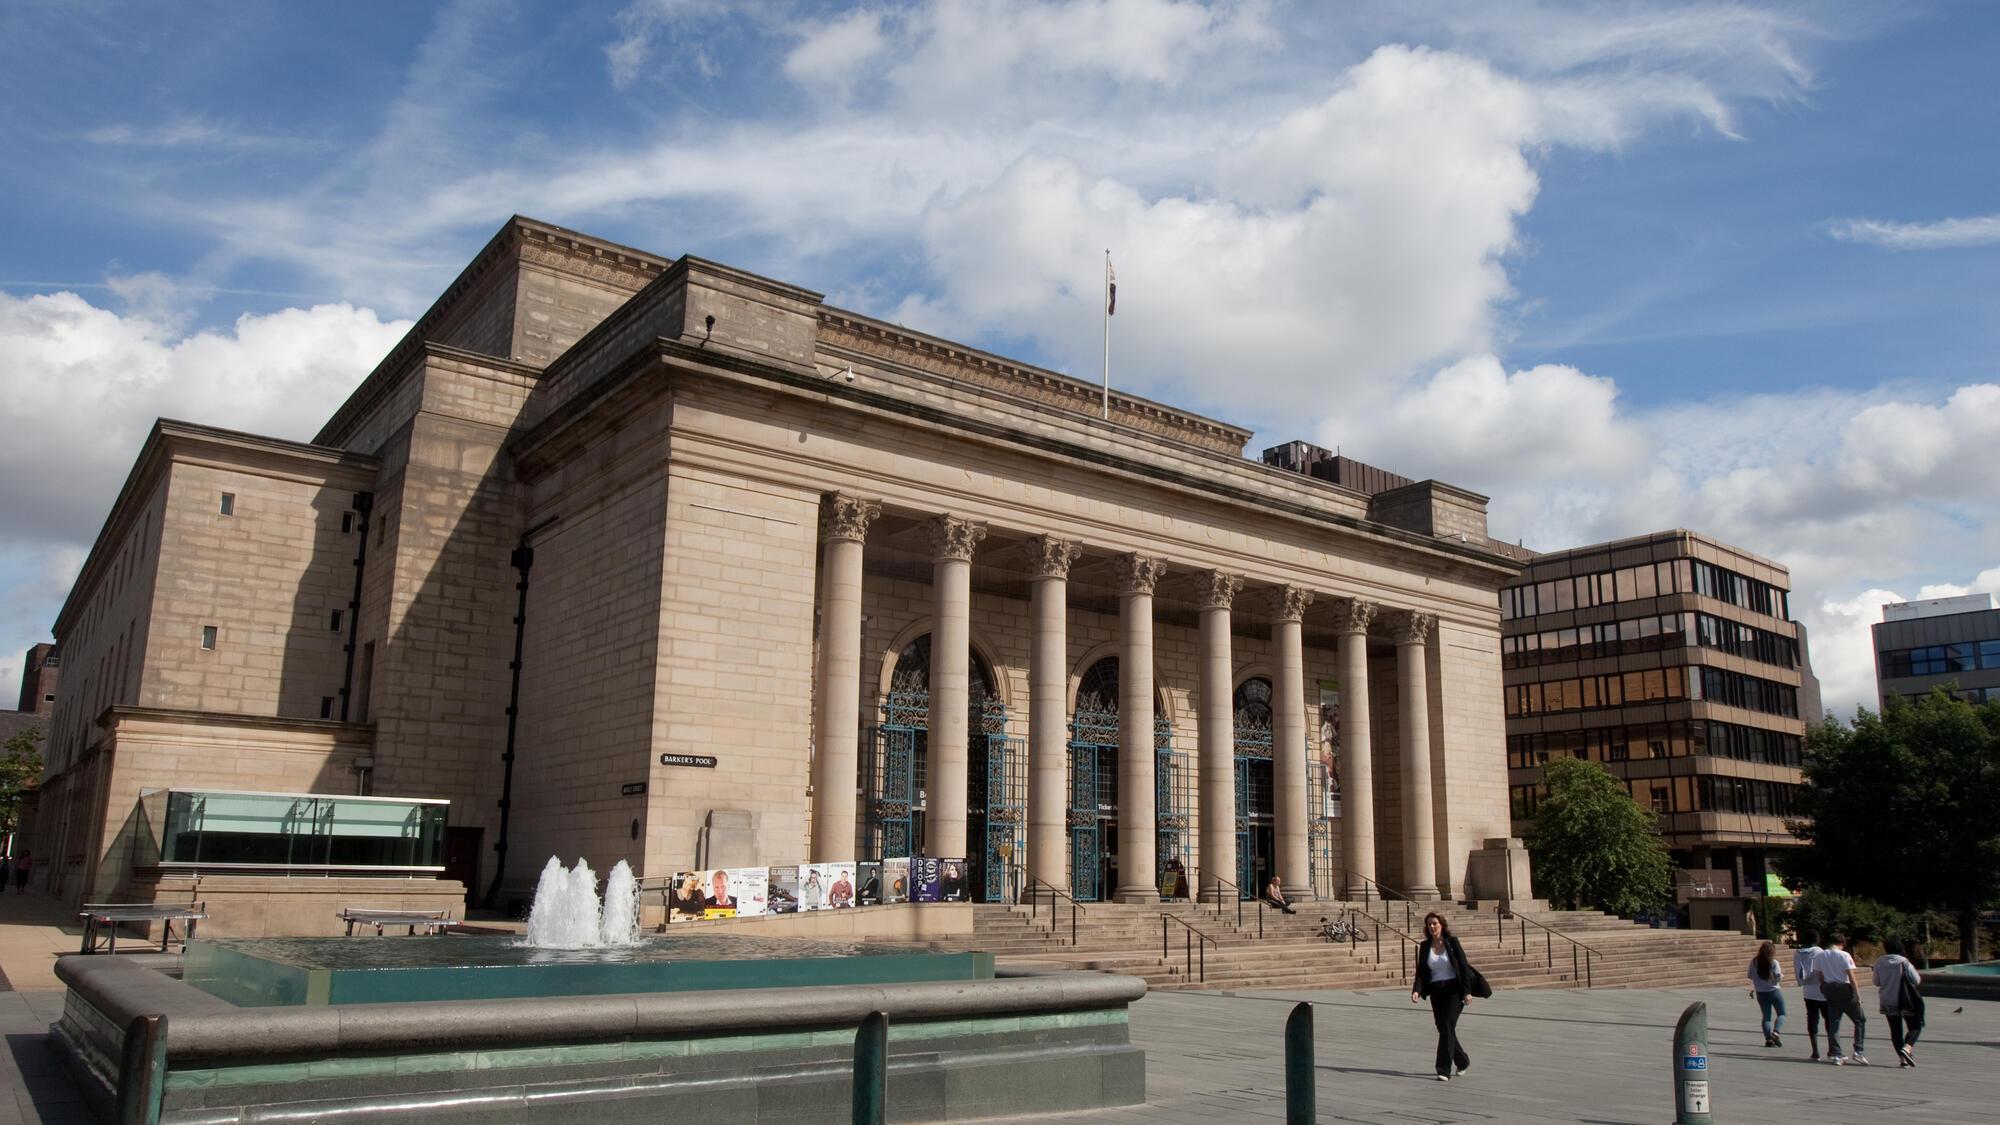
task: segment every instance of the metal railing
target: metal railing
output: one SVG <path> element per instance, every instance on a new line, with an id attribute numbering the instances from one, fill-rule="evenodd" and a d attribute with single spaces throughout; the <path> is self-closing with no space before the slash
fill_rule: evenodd
<path id="1" fill-rule="evenodd" d="M 1345 911 L 1345 918 L 1351 929 L 1350 951 L 1354 952 L 1358 947 L 1361 931 L 1358 924 L 1365 921 L 1372 929 L 1372 939 L 1375 965 L 1384 964 L 1381 948 L 1382 932 L 1385 928 L 1392 934 L 1403 939 L 1399 944 L 1399 962 L 1404 977 L 1408 979 L 1412 967 L 1410 957 L 1418 939 L 1388 921 L 1353 907 L 1347 907 Z"/>
<path id="2" fill-rule="evenodd" d="M 1243 914 L 1245 899 L 1238 884 L 1218 876 L 1213 876 L 1211 885 L 1215 887 L 1216 895 L 1215 904 L 1219 920 L 1223 913 L 1222 887 L 1228 887 L 1233 893 L 1236 916 L 1235 926 L 1240 932 L 1245 924 Z M 1264 937 L 1264 916 L 1265 904 L 1262 899 L 1256 899 L 1255 904 L 1257 912 L 1258 936 L 1260 940 Z"/>
<path id="3" fill-rule="evenodd" d="M 1176 915 L 1162 912 L 1160 916 L 1162 924 L 1162 956 L 1163 962 L 1169 955 L 1169 942 L 1170 932 L 1166 922 L 1170 920 L 1179 924 L 1186 932 L 1184 939 L 1186 963 L 1186 976 L 1196 977 L 1196 949 L 1200 950 L 1199 973 L 1198 980 L 1205 983 L 1205 950 L 1209 946 L 1218 944 L 1216 940 Z"/>
<path id="4" fill-rule="evenodd" d="M 1435 908 L 1436 903 L 1422 903 L 1401 892 L 1386 886 L 1369 877 L 1348 869 L 1338 869 L 1338 873 L 1350 877 L 1363 883 L 1386 903 L 1393 898 L 1403 907 L 1405 929 L 1416 929 L 1417 912 L 1418 907 Z M 1385 923 L 1387 920 L 1388 909 L 1385 904 Z"/>
<path id="5" fill-rule="evenodd" d="M 1552 975 L 1554 971 L 1553 950 L 1553 938 L 1560 937 L 1570 945 L 1572 957 L 1572 983 L 1582 980 L 1584 987 L 1594 987 L 1594 959 L 1601 952 L 1544 924 L 1519 914 L 1512 915 L 1520 924 L 1520 947 L 1523 954 L 1527 953 L 1527 927 L 1531 925 L 1543 931 L 1545 936 L 1545 962 Z M 1496 911 L 1496 941 L 1502 946 L 1506 945 L 1505 928 L 1507 914 Z"/>
<path id="6" fill-rule="evenodd" d="M 1055 934 L 1058 922 L 1057 909 L 1055 899 L 1060 898 L 1067 901 L 1070 906 L 1071 947 L 1077 946 L 1078 920 L 1085 910 L 1071 895 L 1045 880 L 1030 876 L 1027 887 L 1031 911 L 1031 926 L 1036 922 L 1042 895 L 1039 891 L 1046 890 L 1049 896 L 1050 912 L 1049 933 Z"/>

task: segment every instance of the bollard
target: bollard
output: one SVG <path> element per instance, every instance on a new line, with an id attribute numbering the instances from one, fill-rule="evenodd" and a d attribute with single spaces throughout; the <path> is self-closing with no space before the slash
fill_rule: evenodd
<path id="1" fill-rule="evenodd" d="M 1708 1034 L 1705 1002 L 1694 1002 L 1684 1011 L 1676 1025 L 1672 1061 L 1676 1108 L 1675 1125 L 1712 1125 L 1709 1061 L 1706 1045 Z"/>
<path id="2" fill-rule="evenodd" d="M 167 1017 L 163 1015 L 142 1015 L 133 1018 L 127 1026 L 119 1075 L 114 1118 L 118 1125 L 156 1125 L 161 1120 L 166 1070 L 166 1051 Z"/>
<path id="3" fill-rule="evenodd" d="M 855 1040 L 852 1118 L 853 1125 L 884 1125 L 886 1100 L 887 1021 L 885 1012 L 876 1011 L 864 1018 L 857 1031 Z"/>
<path id="4" fill-rule="evenodd" d="M 1314 1056 L 1313 1011 L 1311 1003 L 1301 1002 L 1296 1005 L 1288 1017 L 1285 1030 L 1286 1125 L 1311 1125 L 1316 1119 L 1316 1076 Z"/>

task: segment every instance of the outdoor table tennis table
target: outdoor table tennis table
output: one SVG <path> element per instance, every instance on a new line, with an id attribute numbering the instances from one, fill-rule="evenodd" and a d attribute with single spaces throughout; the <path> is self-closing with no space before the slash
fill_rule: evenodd
<path id="1" fill-rule="evenodd" d="M 408 934 L 414 936 L 421 928 L 426 935 L 438 935 L 455 922 L 445 910 L 431 911 L 358 908 L 344 908 L 339 916 L 346 924 L 346 936 L 352 936 L 357 926 L 373 925 L 378 936 L 385 926 L 408 926 Z"/>
<path id="2" fill-rule="evenodd" d="M 163 925 L 159 951 L 166 952 L 173 937 L 173 926 L 176 921 L 184 922 L 183 945 L 194 936 L 197 922 L 207 917 L 204 902 L 175 904 L 146 903 L 142 904 L 85 904 L 78 916 L 85 921 L 80 952 L 86 954 L 97 952 L 101 944 L 104 952 L 115 955 L 118 925 L 127 922 L 158 922 Z"/>

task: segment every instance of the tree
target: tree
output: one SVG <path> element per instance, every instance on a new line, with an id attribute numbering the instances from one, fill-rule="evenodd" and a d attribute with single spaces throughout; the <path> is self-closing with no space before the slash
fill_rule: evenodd
<path id="1" fill-rule="evenodd" d="M 1672 869 L 1668 852 L 1655 831 L 1655 815 L 1637 804 L 1619 781 L 1600 766 L 1581 758 L 1551 759 L 1545 770 L 1547 789 L 1528 840 L 1537 890 L 1560 909 L 1585 907 L 1628 916 L 1657 908 L 1672 899 Z"/>
<path id="2" fill-rule="evenodd" d="M 1967 961 L 1977 958 L 1977 914 L 2000 894 L 2000 756 L 2000 702 L 1975 708 L 1940 689 L 1914 703 L 1892 696 L 1879 715 L 1860 708 L 1851 727 L 1830 721 L 1809 733 L 1801 787 L 1794 800 L 1793 834 L 1810 844 L 1781 861 L 1786 873 L 1811 885 L 1882 902 L 1910 913 L 1943 908 L 1959 915 L 1962 953 Z"/>
<path id="3" fill-rule="evenodd" d="M 43 765 L 40 746 L 44 733 L 40 727 L 29 727 L 19 731 L 0 746 L 0 832 L 13 832 L 18 828 L 20 795 L 40 778 Z"/>

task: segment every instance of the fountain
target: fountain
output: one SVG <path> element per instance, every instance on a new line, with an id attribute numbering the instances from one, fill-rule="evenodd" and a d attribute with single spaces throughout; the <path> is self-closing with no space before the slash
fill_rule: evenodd
<path id="1" fill-rule="evenodd" d="M 627 860 L 618 860 L 607 879 L 601 905 L 594 875 L 586 860 L 579 858 L 574 868 L 565 872 L 558 857 L 551 856 L 539 876 L 527 923 L 526 944 L 533 948 L 576 949 L 633 946 L 639 942 L 637 881 Z"/>
<path id="2" fill-rule="evenodd" d="M 394 1117 L 422 1113 L 433 1121 L 652 1119 L 660 1113 L 731 1120 L 794 1119 L 846 1103 L 856 1024 L 873 1012 L 886 1012 L 894 1030 L 889 1073 L 891 1111 L 907 1121 L 1083 1109 L 1144 1101 L 1144 1056 L 1129 1041 L 1126 1007 L 1146 986 L 1131 977 L 1065 972 L 996 979 L 992 954 L 755 935 L 755 927 L 714 927 L 642 939 L 639 933 L 637 881 L 629 863 L 615 863 L 599 896 L 596 874 L 581 858 L 568 870 L 553 856 L 540 873 L 524 940 L 509 936 L 191 940 L 182 956 L 65 957 L 56 966 L 70 993 L 51 1038 L 100 1110 L 136 1084 L 157 1088 L 162 1122 L 248 1121 L 274 1105 L 293 1116 Z M 155 1013 L 167 1016 L 164 1046 L 151 1056 L 129 1050 L 134 1032 Z"/>

